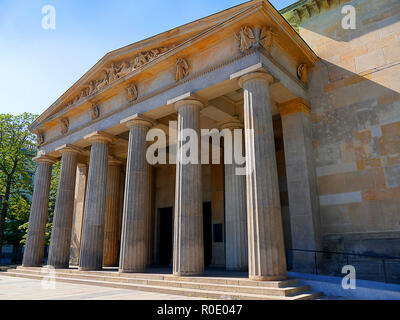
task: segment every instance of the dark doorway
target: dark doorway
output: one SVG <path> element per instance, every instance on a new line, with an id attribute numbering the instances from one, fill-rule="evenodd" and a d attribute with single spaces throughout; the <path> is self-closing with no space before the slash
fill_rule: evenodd
<path id="1" fill-rule="evenodd" d="M 163 208 L 158 209 L 159 221 L 159 265 L 164 266 L 170 266 L 173 252 L 173 207 Z M 204 259 L 205 267 L 207 267 L 211 264 L 212 258 L 212 223 L 211 202 L 204 202 L 203 205 L 203 230 L 204 252 Z"/>
<path id="2" fill-rule="evenodd" d="M 167 208 L 160 208 L 158 212 L 159 212 L 160 237 L 159 238 L 159 264 L 163 266 L 169 266 L 171 262 L 172 257 L 173 239 L 172 237 L 173 231 L 172 215 L 173 211 L 172 207 Z"/>
<path id="3" fill-rule="evenodd" d="M 204 203 L 203 204 L 203 226 L 204 248 L 204 263 L 205 267 L 207 267 L 211 264 L 212 258 L 212 217 L 211 202 L 206 202 Z"/>

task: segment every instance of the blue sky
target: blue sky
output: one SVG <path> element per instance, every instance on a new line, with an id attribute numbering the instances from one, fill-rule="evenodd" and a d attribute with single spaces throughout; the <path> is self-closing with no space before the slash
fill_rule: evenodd
<path id="1" fill-rule="evenodd" d="M 244 2 L 240 0 L 155 0 L 151 1 L 133 0 L 46 0 L 0 0 L 0 113 L 18 114 L 25 112 L 40 114 L 46 109 L 106 53 L 129 44 Z M 46 5 L 52 5 L 56 10 L 56 30 L 46 30 L 42 28 L 42 8 Z M 274 0 L 270 2 L 279 10 L 296 1 L 293 0 Z"/>

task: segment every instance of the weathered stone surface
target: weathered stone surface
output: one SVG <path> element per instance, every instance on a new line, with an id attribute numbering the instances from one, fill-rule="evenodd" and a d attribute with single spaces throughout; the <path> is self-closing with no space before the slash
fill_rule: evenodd
<path id="1" fill-rule="evenodd" d="M 286 277 L 286 263 L 280 203 L 278 179 L 271 109 L 269 87 L 273 80 L 272 76 L 266 73 L 256 72 L 244 76 L 238 81 L 244 90 L 244 110 L 246 150 L 246 163 L 252 170 L 247 175 L 247 205 L 249 248 L 249 278 L 255 280 L 265 280 L 282 279 Z"/>
<path id="2" fill-rule="evenodd" d="M 44 254 L 44 246 L 46 225 L 48 214 L 48 208 L 50 188 L 51 172 L 54 159 L 47 157 L 42 157 L 34 159 L 38 164 L 36 170 L 34 191 L 29 219 L 28 231 L 22 265 L 26 267 L 35 267 L 42 266 Z"/>
<path id="3" fill-rule="evenodd" d="M 80 254 L 79 269 L 84 270 L 99 270 L 102 268 L 103 258 L 104 236 L 105 211 L 106 199 L 107 176 L 108 158 L 108 143 L 112 140 L 108 135 L 104 135 L 100 133 L 95 133 L 87 137 L 91 142 L 91 148 L 88 179 L 85 202 L 85 210 Z"/>
<path id="4" fill-rule="evenodd" d="M 61 163 L 61 168 L 54 214 L 52 232 L 49 251 L 48 264 L 56 268 L 66 268 L 69 266 L 71 238 L 73 217 L 76 175 L 77 163 L 77 159 L 79 150 L 71 146 L 67 146 L 60 150 L 62 154 Z"/>
<path id="5" fill-rule="evenodd" d="M 149 202 L 148 195 L 149 190 L 148 186 L 149 180 L 148 166 L 146 158 L 146 135 L 149 129 L 154 124 L 150 120 L 143 118 L 139 114 L 122 121 L 129 127 L 129 137 L 128 154 L 126 174 L 125 191 L 123 215 L 121 242 L 120 260 L 119 267 L 120 272 L 144 272 L 147 264 L 148 244 L 148 236 L 146 235 L 148 231 L 147 219 Z"/>
<path id="6" fill-rule="evenodd" d="M 234 160 L 234 152 L 238 152 L 242 153 L 243 150 L 234 150 L 232 147 L 232 164 L 225 164 L 224 168 L 225 184 L 225 219 L 226 241 L 226 269 L 230 270 L 247 271 L 248 267 L 248 243 L 247 220 L 246 195 L 246 176 L 238 174 L 237 169 L 243 167 L 238 165 Z M 221 126 L 221 130 L 227 129 L 232 131 L 236 129 L 243 129 L 243 126 L 238 119 L 235 121 L 226 122 Z"/>
<path id="7" fill-rule="evenodd" d="M 194 100 L 182 100 L 175 104 L 178 114 L 178 136 L 176 180 L 174 230 L 173 274 L 181 276 L 198 275 L 204 273 L 204 255 L 203 232 L 202 186 L 201 165 L 192 163 L 188 164 L 182 164 L 182 146 L 186 140 L 182 133 L 184 129 L 188 128 L 196 131 L 199 138 L 200 134 L 200 110 L 203 105 L 200 101 Z"/>
<path id="8" fill-rule="evenodd" d="M 74 215 L 73 220 L 71 241 L 70 260 L 70 265 L 74 266 L 78 266 L 79 262 L 80 251 L 82 231 L 84 214 L 84 210 L 86 190 L 88 171 L 88 164 L 80 164 L 78 163 L 75 192 L 74 211 Z"/>
<path id="9" fill-rule="evenodd" d="M 109 160 L 107 173 L 106 212 L 104 232 L 103 267 L 118 267 L 118 254 L 120 235 L 119 225 L 120 216 L 120 187 L 121 167 L 122 163 L 119 161 Z"/>
<path id="10" fill-rule="evenodd" d="M 290 214 L 292 243 L 292 248 L 296 249 L 315 250 L 321 250 L 320 218 L 319 213 L 319 202 L 313 151 L 312 144 L 311 126 L 309 116 L 309 108 L 307 102 L 295 100 L 293 102 L 280 106 L 285 152 L 287 184 L 288 190 Z M 293 252 L 293 269 L 300 272 L 314 272 L 314 258 L 309 255 L 305 257 L 304 253 Z M 281 113 L 286 109 L 289 104 L 291 107 L 291 112 Z"/>

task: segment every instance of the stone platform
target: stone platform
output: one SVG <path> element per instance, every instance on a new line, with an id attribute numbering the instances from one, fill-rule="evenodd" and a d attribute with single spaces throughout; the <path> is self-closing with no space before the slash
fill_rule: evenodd
<path id="1" fill-rule="evenodd" d="M 98 286 L 169 294 L 190 297 L 232 300 L 306 300 L 318 298 L 321 294 L 312 292 L 310 286 L 306 285 L 298 285 L 298 281 L 294 279 L 282 281 L 253 281 L 248 279 L 244 273 L 231 273 L 207 270 L 205 275 L 200 277 L 179 277 L 166 273 L 164 269 L 150 269 L 148 273 L 119 273 L 117 269 L 108 268 L 103 271 L 79 271 L 73 268 L 67 269 L 57 269 L 54 274 L 49 273 L 46 268 L 24 267 L 18 267 L 15 269 L 11 269 L 1 275 L 7 276 L 34 279 L 53 279 L 58 282 L 63 282 Z"/>

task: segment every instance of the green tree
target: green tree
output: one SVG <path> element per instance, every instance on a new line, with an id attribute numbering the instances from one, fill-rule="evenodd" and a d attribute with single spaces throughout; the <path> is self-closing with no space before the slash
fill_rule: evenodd
<path id="1" fill-rule="evenodd" d="M 29 125 L 37 116 L 28 113 L 24 113 L 16 116 L 9 114 L 0 114 L 0 196 L 1 200 L 0 207 L 0 249 L 2 248 L 5 232 L 5 225 L 7 217 L 7 237 L 9 241 L 14 242 L 13 237 L 18 235 L 10 234 L 10 228 L 27 219 L 32 195 L 32 178 L 35 166 L 31 158 L 36 154 L 35 136 L 27 129 Z M 8 215 L 9 210 L 13 213 Z"/>

